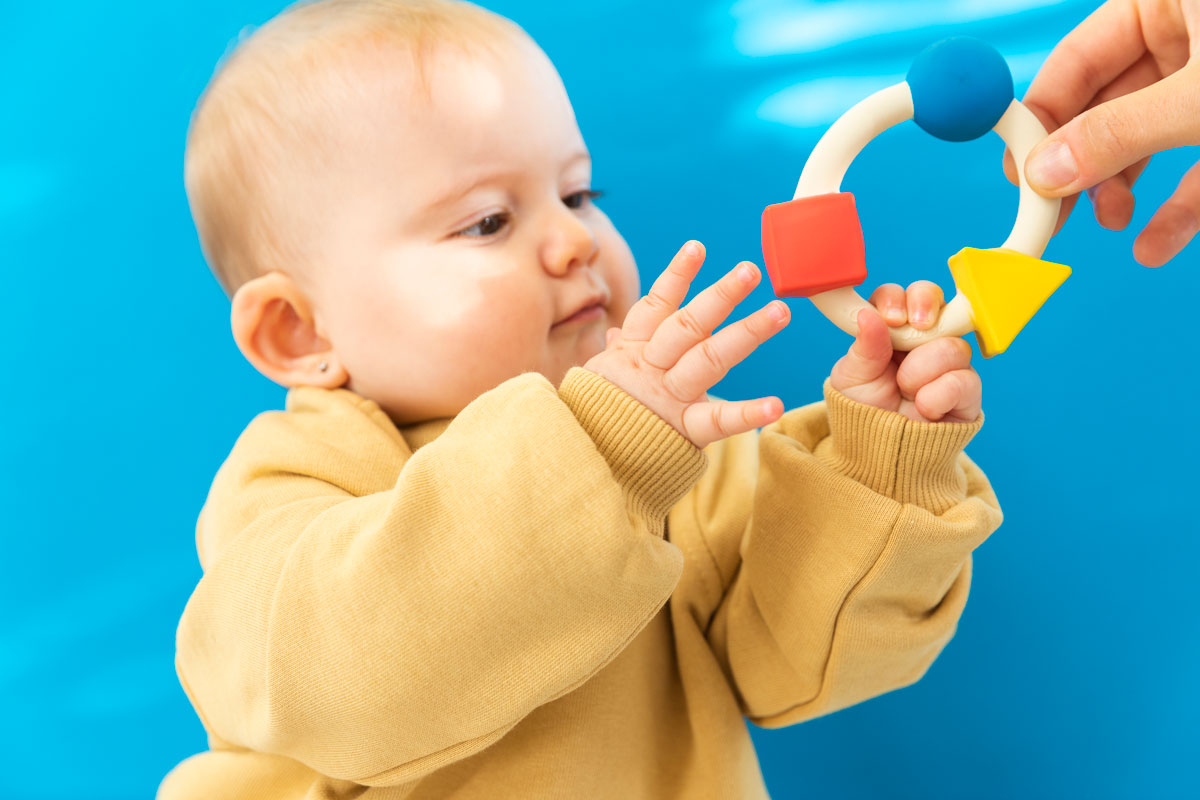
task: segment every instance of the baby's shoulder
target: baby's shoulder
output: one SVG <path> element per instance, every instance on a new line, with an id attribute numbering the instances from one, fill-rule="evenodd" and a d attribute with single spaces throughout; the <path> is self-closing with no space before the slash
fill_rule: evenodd
<path id="1" fill-rule="evenodd" d="M 395 428 L 375 403 L 345 390 L 295 391 L 290 389 L 285 409 L 264 411 L 256 415 L 243 430 L 215 474 L 198 520 L 197 541 L 203 563 L 221 549 L 222 544 L 268 511 L 300 501 L 331 496 L 360 497 L 391 489 L 411 453 Z"/>
<path id="2" fill-rule="evenodd" d="M 341 486 L 357 495 L 390 488 L 390 482 L 411 454 L 403 437 L 376 403 L 348 390 L 299 387 L 289 390 L 284 409 L 263 411 L 254 417 L 238 437 L 216 477 L 220 481 L 223 472 L 241 486 L 263 475 L 315 478 Z M 380 475 L 388 484 L 380 486 Z"/>

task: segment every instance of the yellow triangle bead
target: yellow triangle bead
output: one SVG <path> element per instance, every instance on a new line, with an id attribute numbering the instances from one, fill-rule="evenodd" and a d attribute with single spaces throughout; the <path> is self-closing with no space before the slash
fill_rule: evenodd
<path id="1" fill-rule="evenodd" d="M 1001 249 L 984 250 L 965 247 L 948 260 L 957 289 L 964 294 L 970 303 L 980 349 L 986 358 L 1004 351 L 1024 326 L 1071 273 L 1071 267 L 1038 259 L 1013 251 Z"/>

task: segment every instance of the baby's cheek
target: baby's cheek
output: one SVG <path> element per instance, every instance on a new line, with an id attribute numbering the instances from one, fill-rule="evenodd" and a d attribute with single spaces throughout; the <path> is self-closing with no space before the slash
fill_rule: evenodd
<path id="1" fill-rule="evenodd" d="M 610 278 L 608 282 L 611 294 L 611 298 L 608 308 L 608 320 L 606 328 L 614 326 L 621 327 L 629 311 L 639 298 L 640 283 L 635 267 L 631 265 L 626 269 L 622 269 Z"/>
<path id="2" fill-rule="evenodd" d="M 527 299 L 523 302 L 512 300 L 488 309 L 484 318 L 472 330 L 473 347 L 491 361 L 495 368 L 507 372 L 532 370 L 546 352 L 548 338 L 553 316 L 549 311 L 540 308 Z"/>
<path id="3" fill-rule="evenodd" d="M 604 213 L 598 210 L 594 229 L 599 242 L 599 257 L 595 268 L 610 292 L 610 301 L 608 305 L 609 320 L 606 327 L 622 326 L 629 311 L 641 295 L 640 278 L 635 260 L 627 242 Z"/>

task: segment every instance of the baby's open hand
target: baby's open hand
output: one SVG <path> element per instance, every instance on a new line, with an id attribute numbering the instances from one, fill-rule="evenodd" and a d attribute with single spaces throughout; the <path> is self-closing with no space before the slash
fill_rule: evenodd
<path id="1" fill-rule="evenodd" d="M 589 360 L 583 367 L 606 378 L 655 412 L 697 447 L 771 423 L 783 415 L 783 403 L 777 396 L 743 401 L 707 401 L 706 392 L 767 339 L 784 328 L 790 320 L 789 308 L 779 299 L 712 336 L 712 332 L 750 292 L 761 278 L 756 266 L 745 261 L 679 309 L 704 259 L 704 248 L 697 242 L 689 242 L 678 252 L 647 294 L 634 304 L 620 328 L 609 328 L 606 349 Z"/>
<path id="2" fill-rule="evenodd" d="M 926 330 L 935 324 L 944 301 L 941 288 L 929 281 L 916 281 L 905 290 L 896 284 L 880 285 L 869 300 L 883 315 L 870 308 L 862 309 L 857 316 L 858 336 L 846 355 L 835 364 L 830 377 L 832 387 L 854 400 L 901 413 L 916 421 L 974 422 L 980 412 L 982 387 L 979 375 L 970 367 L 971 346 L 960 337 L 942 337 L 918 346 L 909 352 L 893 351 L 887 325 L 898 327 L 908 322 L 915 328 Z"/>

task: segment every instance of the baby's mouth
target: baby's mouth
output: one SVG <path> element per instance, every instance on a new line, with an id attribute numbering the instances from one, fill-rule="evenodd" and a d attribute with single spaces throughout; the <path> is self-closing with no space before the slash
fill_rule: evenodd
<path id="1" fill-rule="evenodd" d="M 605 312 L 604 306 L 598 302 L 581 309 L 570 316 L 554 324 L 552 327 L 557 328 L 594 321 L 602 318 Z"/>

